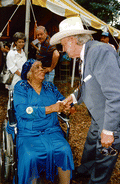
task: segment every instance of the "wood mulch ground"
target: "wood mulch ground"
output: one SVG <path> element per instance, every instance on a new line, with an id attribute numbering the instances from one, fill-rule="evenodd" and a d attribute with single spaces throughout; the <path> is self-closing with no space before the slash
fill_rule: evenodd
<path id="1" fill-rule="evenodd" d="M 75 166 L 76 167 L 80 165 L 82 154 L 83 149 L 87 134 L 90 124 L 91 119 L 90 118 L 87 110 L 84 104 L 80 105 L 76 105 L 76 111 L 74 114 L 70 115 L 70 126 L 69 143 L 70 143 L 73 154 Z M 5 90 L 3 85 L 1 83 L 0 86 L 0 126 L 4 120 L 6 116 L 6 110 L 7 106 L 8 94 L 7 90 Z M 74 84 L 74 86 L 72 89 L 70 82 L 65 83 L 63 82 L 58 82 L 56 81 L 55 83 L 59 90 L 65 97 L 67 96 L 74 91 L 75 87 L 76 88 L 78 84 L 77 80 Z M 108 183 L 109 184 L 119 184 L 120 182 L 120 154 L 114 170 L 110 180 Z M 70 183 L 75 184 L 86 184 L 88 180 L 86 178 L 82 178 L 78 180 L 74 180 Z M 44 183 L 49 184 L 51 184 L 51 182 L 44 180 Z M 56 184 L 58 184 L 58 180 L 56 178 Z"/>

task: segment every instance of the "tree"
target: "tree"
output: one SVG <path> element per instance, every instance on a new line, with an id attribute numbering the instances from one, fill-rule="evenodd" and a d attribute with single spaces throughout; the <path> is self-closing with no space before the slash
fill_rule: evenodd
<path id="1" fill-rule="evenodd" d="M 120 14 L 120 2 L 119 4 L 118 0 L 90 0 L 88 4 L 88 0 L 75 0 L 77 3 L 93 14 L 108 24 L 112 25 L 113 26 L 114 24 L 114 27 L 118 27 L 119 26 L 118 17 Z"/>

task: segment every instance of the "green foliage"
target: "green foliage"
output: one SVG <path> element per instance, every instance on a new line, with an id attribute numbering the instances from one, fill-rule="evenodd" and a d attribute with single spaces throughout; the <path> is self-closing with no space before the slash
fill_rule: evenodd
<path id="1" fill-rule="evenodd" d="M 75 0 L 77 3 L 93 14 L 102 20 L 107 23 L 110 23 L 112 26 L 113 24 L 114 23 L 116 27 L 119 26 L 119 22 L 118 24 L 117 19 L 120 14 L 120 2 L 119 4 L 118 0 L 90 0 L 88 3 L 88 0 Z"/>

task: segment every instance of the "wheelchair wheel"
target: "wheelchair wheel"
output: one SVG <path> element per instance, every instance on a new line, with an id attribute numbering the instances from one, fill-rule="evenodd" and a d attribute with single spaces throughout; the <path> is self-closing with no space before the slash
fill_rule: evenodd
<path id="1" fill-rule="evenodd" d="M 13 169 L 13 144 L 12 137 L 11 135 L 7 133 L 6 128 L 7 124 L 7 120 L 5 120 L 2 125 L 1 129 L 2 133 L 1 138 L 1 180 L 4 182 L 11 181 L 11 177 L 12 173 L 11 172 Z"/>

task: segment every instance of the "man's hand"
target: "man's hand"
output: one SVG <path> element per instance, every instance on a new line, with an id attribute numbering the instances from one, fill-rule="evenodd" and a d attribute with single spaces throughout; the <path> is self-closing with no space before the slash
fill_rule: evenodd
<path id="1" fill-rule="evenodd" d="M 64 106 L 63 112 L 66 114 L 66 113 L 70 113 L 71 105 L 71 104 L 73 101 L 73 99 L 71 95 L 69 96 L 64 100 L 62 102 Z"/>
<path id="2" fill-rule="evenodd" d="M 70 114 L 70 110 L 71 106 L 67 104 L 65 106 L 64 104 L 63 113 L 68 114 Z"/>
<path id="3" fill-rule="evenodd" d="M 102 147 L 106 147 L 107 148 L 111 146 L 114 141 L 114 137 L 115 136 L 111 135 L 104 134 L 102 131 L 101 136 L 101 141 Z"/>
<path id="4" fill-rule="evenodd" d="M 45 67 L 44 70 L 45 73 L 48 73 L 52 71 L 51 67 Z"/>
<path id="5" fill-rule="evenodd" d="M 73 98 L 71 94 L 70 96 L 68 96 L 65 100 L 61 101 L 63 102 L 63 105 L 67 106 L 68 105 L 69 106 L 72 102 L 73 104 Z"/>

